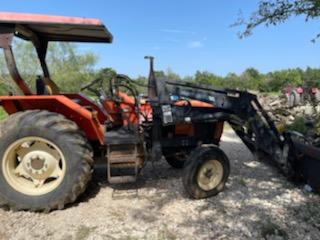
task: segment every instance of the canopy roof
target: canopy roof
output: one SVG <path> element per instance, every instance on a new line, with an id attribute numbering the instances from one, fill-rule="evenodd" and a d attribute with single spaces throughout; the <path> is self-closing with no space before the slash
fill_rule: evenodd
<path id="1" fill-rule="evenodd" d="M 11 13 L 7 12 L 0 12 L 0 32 L 8 28 L 14 28 L 16 35 L 26 40 L 32 40 L 32 35 L 35 34 L 39 39 L 43 39 L 47 41 L 59 41 L 82 42 L 102 42 L 111 43 L 113 39 L 112 35 L 100 20 L 96 19 L 73 17 L 54 16 L 34 14 Z"/>

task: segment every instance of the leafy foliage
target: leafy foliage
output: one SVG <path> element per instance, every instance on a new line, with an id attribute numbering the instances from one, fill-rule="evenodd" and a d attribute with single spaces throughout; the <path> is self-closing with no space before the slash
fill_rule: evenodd
<path id="1" fill-rule="evenodd" d="M 197 71 L 193 80 L 196 82 L 214 85 L 220 87 L 243 89 L 258 90 L 264 92 L 278 92 L 282 91 L 285 87 L 289 85 L 296 86 L 300 86 L 300 85 L 312 87 L 320 87 L 320 69 L 308 68 L 305 71 L 299 68 L 276 71 L 265 74 L 260 73 L 259 71 L 253 68 L 249 68 L 239 75 L 230 72 L 227 76 L 223 77 L 207 72 L 203 72 Z"/>
<path id="2" fill-rule="evenodd" d="M 80 53 L 75 44 L 60 42 L 62 43 L 50 43 L 49 46 L 47 56 L 47 62 L 51 74 L 51 78 L 55 81 L 62 91 L 79 91 L 81 85 L 94 79 L 95 73 L 94 67 L 97 60 L 97 56 L 89 52 L 85 53 Z M 35 90 L 35 80 L 37 75 L 42 75 L 42 73 L 35 49 L 31 43 L 20 40 L 14 41 L 14 47 L 13 49 L 18 69 L 21 75 L 31 89 Z M 0 57 L 0 93 L 2 95 L 8 94 L 8 92 L 19 93 L 19 91 L 9 75 L 3 54 Z"/>
<path id="3" fill-rule="evenodd" d="M 289 85 L 297 86 L 302 85 L 316 87 L 320 87 L 320 69 L 310 68 L 303 70 L 299 68 L 275 71 L 264 74 L 253 68 L 248 68 L 242 74 L 230 73 L 225 76 L 219 76 L 213 73 L 206 71 L 198 71 L 192 76 L 181 77 L 170 69 L 166 71 L 156 71 L 156 78 L 166 78 L 213 85 L 217 87 L 258 90 L 264 92 L 279 92 L 285 87 Z M 83 84 L 87 83 L 97 78 L 109 78 L 116 75 L 116 71 L 111 68 L 103 68 L 98 70 L 94 68 L 95 64 L 97 60 L 97 56 L 89 52 L 80 52 L 76 44 L 62 43 L 49 44 L 47 57 L 47 61 L 52 78 L 63 91 L 72 92 L 78 92 Z M 16 41 L 14 47 L 14 51 L 19 71 L 31 89 L 35 89 L 35 83 L 36 75 L 42 74 L 39 62 L 34 49 L 30 43 L 23 41 Z M 9 92 L 17 93 L 18 92 L 14 83 L 9 76 L 3 56 L 0 59 L 0 94 L 5 96 Z M 138 88 L 141 93 L 146 93 L 147 77 L 140 76 L 135 79 Z"/>
<path id="4" fill-rule="evenodd" d="M 8 115 L 2 107 L 0 107 L 0 121 L 6 118 Z"/>
<path id="5" fill-rule="evenodd" d="M 296 16 L 300 15 L 304 16 L 306 21 L 314 19 L 319 18 L 320 14 L 320 0 L 263 0 L 259 2 L 258 9 L 251 16 L 247 21 L 241 16 L 235 25 L 245 25 L 245 29 L 241 34 L 240 32 L 240 37 L 245 37 L 252 34 L 253 29 L 260 25 L 264 25 L 268 26 L 273 25 L 277 25 L 284 22 L 292 16 Z M 320 32 L 319 34 L 315 38 L 320 38 Z"/>
<path id="6" fill-rule="evenodd" d="M 80 89 L 82 85 L 91 81 L 95 79 L 95 71 L 94 67 L 97 61 L 97 56 L 94 54 L 89 52 L 85 53 L 80 53 L 77 49 L 76 45 L 68 43 L 56 43 L 49 46 L 47 58 L 48 60 L 48 64 L 52 74 L 51 74 L 53 79 L 61 89 L 63 91 L 76 92 Z"/>
<path id="7" fill-rule="evenodd" d="M 285 126 L 285 130 L 296 131 L 303 134 L 307 134 L 309 129 L 307 126 L 306 121 L 307 120 L 303 117 L 297 117 L 292 124 L 288 125 Z"/>

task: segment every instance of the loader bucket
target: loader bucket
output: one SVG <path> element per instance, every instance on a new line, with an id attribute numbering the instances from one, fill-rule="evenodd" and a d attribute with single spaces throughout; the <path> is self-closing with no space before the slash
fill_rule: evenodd
<path id="1" fill-rule="evenodd" d="M 320 148 L 315 147 L 310 145 L 304 144 L 300 142 L 293 140 L 292 142 L 295 155 L 295 159 L 294 168 L 296 172 L 296 176 L 298 176 L 305 183 L 311 186 L 313 190 L 314 191 L 319 193 L 320 191 Z"/>

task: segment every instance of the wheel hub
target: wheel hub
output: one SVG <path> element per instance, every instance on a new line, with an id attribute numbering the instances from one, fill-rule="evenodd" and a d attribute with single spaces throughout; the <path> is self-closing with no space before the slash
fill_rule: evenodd
<path id="1" fill-rule="evenodd" d="M 40 159 L 39 156 L 32 156 L 31 159 L 31 167 L 36 170 L 39 170 L 43 168 L 44 166 L 44 159 Z"/>
<path id="2" fill-rule="evenodd" d="M 44 151 L 31 151 L 24 156 L 21 162 L 21 164 L 23 164 L 24 169 L 29 173 L 32 178 L 41 179 L 45 179 L 49 177 L 58 165 L 58 161 L 51 154 Z"/>
<path id="3" fill-rule="evenodd" d="M 217 187 L 222 180 L 223 176 L 223 169 L 222 165 L 219 161 L 215 160 L 209 160 L 202 165 L 198 171 L 197 180 L 199 187 L 206 191 L 210 191 Z"/>
<path id="4" fill-rule="evenodd" d="M 13 188 L 22 193 L 29 195 L 43 195 L 53 190 L 59 186 L 65 176 L 66 168 L 64 156 L 59 148 L 51 142 L 45 139 L 38 137 L 27 137 L 18 140 L 10 145 L 4 154 L 3 161 L 3 173 L 6 180 Z"/>

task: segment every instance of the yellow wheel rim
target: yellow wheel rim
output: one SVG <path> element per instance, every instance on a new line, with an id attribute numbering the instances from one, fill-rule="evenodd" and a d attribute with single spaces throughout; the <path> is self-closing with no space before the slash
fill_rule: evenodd
<path id="1" fill-rule="evenodd" d="M 26 137 L 18 140 L 11 144 L 4 153 L 2 161 L 2 169 L 5 180 L 7 181 L 12 188 L 19 192 L 27 195 L 36 196 L 43 195 L 56 189 L 61 183 L 65 176 L 66 170 L 66 164 L 65 159 L 60 149 L 52 142 L 40 137 Z"/>
<path id="2" fill-rule="evenodd" d="M 223 177 L 223 167 L 221 163 L 219 161 L 215 160 L 210 160 L 206 162 L 200 167 L 200 168 L 197 175 L 197 180 L 199 187 L 205 191 L 210 191 L 217 187 L 221 182 Z"/>

